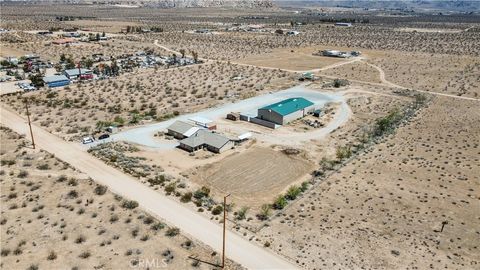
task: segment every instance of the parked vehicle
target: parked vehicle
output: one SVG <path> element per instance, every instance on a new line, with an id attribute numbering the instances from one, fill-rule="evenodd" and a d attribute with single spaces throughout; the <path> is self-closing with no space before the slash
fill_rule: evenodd
<path id="1" fill-rule="evenodd" d="M 85 144 L 93 143 L 94 141 L 95 140 L 91 137 L 86 137 L 82 139 L 82 143 Z"/>
<path id="2" fill-rule="evenodd" d="M 109 138 L 111 136 L 108 134 L 103 134 L 99 136 L 98 139 L 101 140 Z"/>

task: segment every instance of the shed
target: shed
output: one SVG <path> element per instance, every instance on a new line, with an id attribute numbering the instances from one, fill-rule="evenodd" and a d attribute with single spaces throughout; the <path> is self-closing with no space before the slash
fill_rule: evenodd
<path id="1" fill-rule="evenodd" d="M 65 76 L 67 76 L 70 80 L 79 79 L 92 79 L 93 77 L 93 73 L 91 70 L 83 68 L 77 68 L 73 69 L 69 69 L 64 71 Z"/>
<path id="2" fill-rule="evenodd" d="M 213 120 L 199 116 L 194 116 L 188 119 L 197 125 L 211 130 L 216 129 L 216 126 Z"/>
<path id="3" fill-rule="evenodd" d="M 57 87 L 65 86 L 70 84 L 70 80 L 64 75 L 55 75 L 51 76 L 47 76 L 43 78 L 43 80 L 50 88 Z"/>

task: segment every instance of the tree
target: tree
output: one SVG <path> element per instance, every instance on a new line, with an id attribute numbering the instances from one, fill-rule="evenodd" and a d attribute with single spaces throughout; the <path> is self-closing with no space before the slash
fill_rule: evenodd
<path id="1" fill-rule="evenodd" d="M 280 195 L 275 199 L 273 206 L 273 208 L 278 209 L 283 209 L 288 203 L 285 197 L 286 196 Z"/>
<path id="2" fill-rule="evenodd" d="M 106 35 L 106 33 L 104 32 L 102 32 L 102 37 L 105 37 Z"/>
<path id="3" fill-rule="evenodd" d="M 191 53 L 193 57 L 195 63 L 199 62 L 198 61 L 198 53 L 192 50 Z"/>
<path id="4" fill-rule="evenodd" d="M 174 52 L 172 56 L 173 60 L 173 63 L 177 63 L 177 56 Z"/>
<path id="5" fill-rule="evenodd" d="M 29 79 L 36 88 L 44 86 L 44 82 L 41 74 L 34 74 L 29 76 Z"/>
<path id="6" fill-rule="evenodd" d="M 297 196 L 301 193 L 301 191 L 299 187 L 295 185 L 292 185 L 287 191 L 285 198 L 289 200 L 295 200 Z"/>
<path id="7" fill-rule="evenodd" d="M 99 41 L 100 39 L 100 34 L 98 33 L 97 32 L 95 37 L 96 41 Z"/>
<path id="8" fill-rule="evenodd" d="M 65 62 L 66 61 L 66 57 L 64 53 L 63 52 L 60 56 L 60 62 Z"/>
<path id="9" fill-rule="evenodd" d="M 181 53 L 181 57 L 184 58 L 185 58 L 185 53 L 186 53 L 185 49 L 180 49 L 179 52 Z"/>

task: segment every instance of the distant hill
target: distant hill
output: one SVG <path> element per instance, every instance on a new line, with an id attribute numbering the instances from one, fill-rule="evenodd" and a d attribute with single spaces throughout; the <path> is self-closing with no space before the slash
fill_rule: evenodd
<path id="1" fill-rule="evenodd" d="M 143 6 L 166 8 L 182 8 L 205 7 L 223 7 L 246 8 L 268 8 L 273 7 L 272 0 L 5 0 L 0 0 L 0 3 L 6 3 L 10 2 L 19 3 L 59 3 L 82 4 L 99 4 L 116 5 L 128 7 Z"/>
<path id="2" fill-rule="evenodd" d="M 315 6 L 320 7 L 334 7 L 357 8 L 380 9 L 397 9 L 425 11 L 444 11 L 467 12 L 480 12 L 480 1 L 476 0 L 400 0 L 378 1 L 354 0 L 274 0 L 273 3 L 281 7 L 311 7 Z"/>

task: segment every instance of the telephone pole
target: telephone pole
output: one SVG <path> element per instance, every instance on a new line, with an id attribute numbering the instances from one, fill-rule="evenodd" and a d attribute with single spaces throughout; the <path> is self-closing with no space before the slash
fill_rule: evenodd
<path id="1" fill-rule="evenodd" d="M 226 238 L 225 240 L 226 232 L 226 199 L 232 194 L 227 194 L 229 195 L 224 196 L 223 210 L 224 213 L 223 218 L 223 241 L 222 258 L 222 269 L 226 268 L 225 267 L 225 248 Z"/>
<path id="2" fill-rule="evenodd" d="M 28 104 L 28 100 L 26 99 L 24 99 L 26 110 L 28 122 L 30 132 L 32 143 L 33 149 L 35 149 L 35 144 L 33 134 L 30 118 L 30 116 Z"/>

